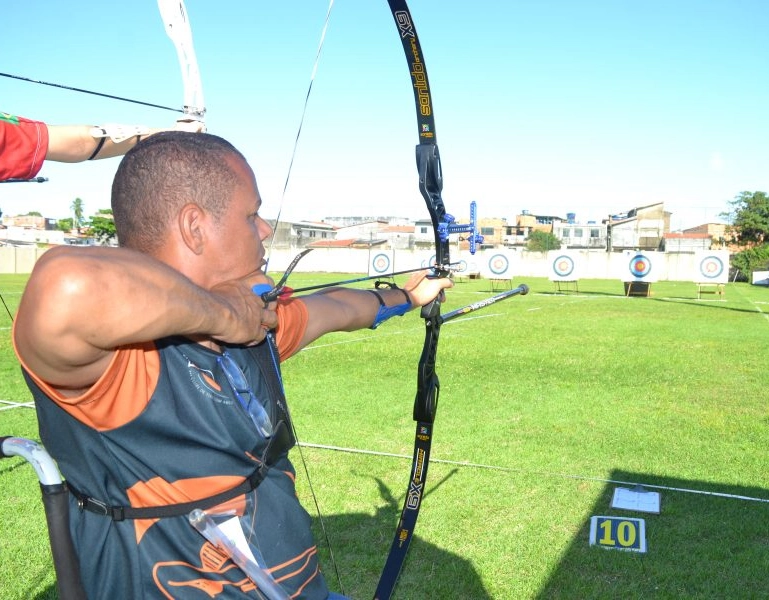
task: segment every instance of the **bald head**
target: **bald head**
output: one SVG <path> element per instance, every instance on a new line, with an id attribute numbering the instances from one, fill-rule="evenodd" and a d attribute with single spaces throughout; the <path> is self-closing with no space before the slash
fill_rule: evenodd
<path id="1" fill-rule="evenodd" d="M 231 144 L 222 138 L 210 134 L 170 131 L 155 134 L 138 144 L 126 154 L 118 168 L 112 185 L 112 209 L 120 245 L 151 254 L 161 247 L 171 225 L 183 206 L 193 202 L 217 218 L 223 213 L 235 187 L 239 181 L 233 166 L 238 161 L 246 162 L 244 156 Z"/>

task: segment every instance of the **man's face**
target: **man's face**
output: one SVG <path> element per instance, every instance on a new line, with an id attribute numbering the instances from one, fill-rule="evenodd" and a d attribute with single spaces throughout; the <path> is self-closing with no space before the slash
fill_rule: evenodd
<path id="1" fill-rule="evenodd" d="M 261 201 L 253 172 L 246 162 L 233 156 L 230 160 L 238 180 L 229 204 L 224 213 L 215 225 L 212 240 L 212 252 L 209 256 L 212 271 L 210 275 L 214 284 L 226 280 L 239 278 L 263 270 L 265 263 L 265 250 L 263 242 L 271 235 L 272 230 L 269 224 L 259 216 Z"/>

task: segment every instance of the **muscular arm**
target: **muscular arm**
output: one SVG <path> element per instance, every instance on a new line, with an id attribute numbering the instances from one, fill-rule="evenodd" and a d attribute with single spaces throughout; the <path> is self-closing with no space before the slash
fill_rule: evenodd
<path id="1" fill-rule="evenodd" d="M 346 288 L 330 288 L 301 298 L 307 306 L 309 316 L 308 323 L 301 344 L 301 348 L 325 334 L 334 331 L 350 331 L 370 327 L 373 323 L 380 306 L 376 297 L 368 291 Z M 413 274 L 402 289 L 378 289 L 387 307 L 405 303 L 404 290 L 408 293 L 413 308 L 428 304 L 445 289 L 452 286 L 453 282 L 449 278 L 432 279 L 426 278 L 426 271 Z"/>
<path id="2" fill-rule="evenodd" d="M 251 292 L 252 280 L 225 282 L 210 290 L 203 289 L 172 268 L 146 255 L 123 248 L 86 248 L 58 247 L 47 252 L 37 263 L 23 295 L 14 327 L 16 349 L 25 364 L 41 378 L 58 388 L 82 389 L 93 384 L 105 370 L 118 346 L 155 340 L 170 335 L 196 336 L 234 343 L 254 343 L 264 338 L 264 326 L 275 326 L 276 318 L 274 311 L 262 311 L 262 301 Z"/>

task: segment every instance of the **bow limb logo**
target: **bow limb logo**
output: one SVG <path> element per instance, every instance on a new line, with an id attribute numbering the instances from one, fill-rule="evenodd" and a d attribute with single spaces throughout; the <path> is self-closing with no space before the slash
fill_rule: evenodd
<path id="1" fill-rule="evenodd" d="M 407 11 L 395 11 L 394 16 L 402 38 L 408 37 L 415 38 L 415 30 L 410 15 Z"/>

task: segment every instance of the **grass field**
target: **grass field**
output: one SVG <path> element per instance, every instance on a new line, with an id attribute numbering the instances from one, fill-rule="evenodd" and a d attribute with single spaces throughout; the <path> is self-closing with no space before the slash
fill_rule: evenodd
<path id="1" fill-rule="evenodd" d="M 578 293 L 556 294 L 550 281 L 532 278 L 513 282 L 529 284 L 532 291 L 444 325 L 437 355 L 441 389 L 427 490 L 414 539 L 394 597 L 404 599 L 769 598 L 769 474 L 766 457 L 769 428 L 767 353 L 769 349 L 769 289 L 728 283 L 725 296 L 698 300 L 692 282 L 657 282 L 649 298 L 624 298 L 621 281 L 581 280 Z M 392 538 L 408 480 L 414 431 L 411 413 L 424 326 L 415 312 L 370 331 L 328 335 L 284 364 L 285 382 L 304 456 L 345 592 L 353 598 L 371 598 Z M 56 598 L 44 523 L 34 471 L 18 458 L 0 462 L 0 599 Z M 594 514 L 645 518 L 648 552 L 643 554 L 592 547 L 588 544 L 589 521 Z M 641 483 L 662 494 L 659 515 L 610 508 L 611 495 L 620 482 Z M 0 399 L 23 402 L 29 399 L 4 329 L 0 339 Z M 0 411 L 0 434 L 37 438 L 34 412 L 26 407 Z M 459 283 L 451 291 L 443 312 L 491 294 L 489 281 L 473 280 Z M 24 278 L 0 277 L 0 290 L 13 311 Z M 311 513 L 315 511 L 298 451 L 294 451 L 300 494 Z M 334 275 L 294 274 L 293 287 L 332 280 Z M 323 534 L 318 532 L 326 575 L 338 587 Z M 0 315 L 0 326 L 10 327 L 10 318 Z"/>

